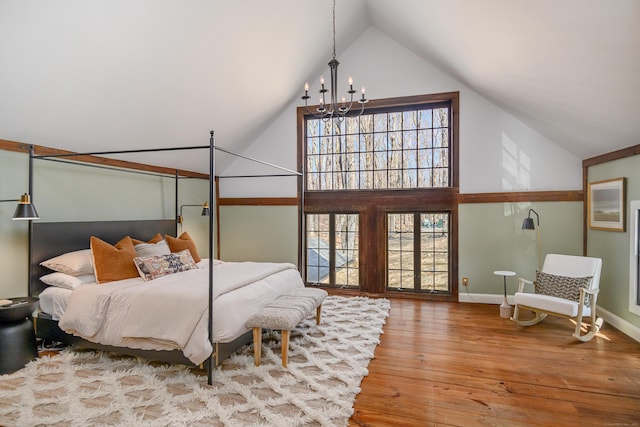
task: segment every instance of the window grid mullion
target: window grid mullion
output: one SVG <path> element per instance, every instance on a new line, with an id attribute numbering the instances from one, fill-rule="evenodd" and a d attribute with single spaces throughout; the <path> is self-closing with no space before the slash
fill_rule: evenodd
<path id="1" fill-rule="evenodd" d="M 420 291 L 421 287 L 422 270 L 421 265 L 421 227 L 422 225 L 420 220 L 421 214 L 417 211 L 414 215 L 414 228 L 413 232 L 414 238 L 414 247 L 413 251 L 414 257 L 414 291 L 416 292 Z"/>
<path id="2" fill-rule="evenodd" d="M 335 229 L 336 231 L 335 222 L 335 214 L 331 213 L 329 216 L 329 276 L 330 280 L 329 281 L 331 286 L 335 286 L 336 282 L 336 242 Z"/>

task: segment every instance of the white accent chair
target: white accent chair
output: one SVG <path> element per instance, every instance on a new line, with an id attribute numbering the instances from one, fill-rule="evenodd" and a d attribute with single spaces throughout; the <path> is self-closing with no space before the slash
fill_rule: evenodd
<path id="1" fill-rule="evenodd" d="M 520 325 L 525 326 L 535 325 L 544 319 L 548 314 L 572 319 L 577 323 L 573 336 L 584 342 L 591 340 L 600 329 L 603 323 L 602 319 L 596 317 L 596 304 L 600 281 L 602 262 L 600 258 L 554 254 L 547 254 L 543 265 L 542 272 L 553 275 L 577 278 L 593 276 L 588 288 L 581 288 L 578 302 L 555 296 L 524 292 L 526 285 L 535 286 L 532 281 L 520 278 L 518 292 L 514 295 L 515 307 L 514 314 L 511 319 Z M 522 321 L 519 317 L 522 309 L 533 311 L 536 315 L 533 319 Z M 590 323 L 587 334 L 581 335 L 583 317 L 590 317 Z M 589 304 L 584 304 L 586 294 L 588 298 Z"/>

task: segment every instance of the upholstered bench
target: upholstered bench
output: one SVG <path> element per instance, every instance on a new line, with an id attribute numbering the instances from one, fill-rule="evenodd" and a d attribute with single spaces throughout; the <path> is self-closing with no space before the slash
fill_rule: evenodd
<path id="1" fill-rule="evenodd" d="M 302 288 L 294 291 L 288 294 L 281 296 L 256 313 L 246 322 L 246 326 L 253 329 L 254 353 L 254 361 L 256 366 L 260 365 L 262 334 L 262 328 L 268 329 L 279 330 L 281 334 L 282 341 L 281 345 L 282 349 L 282 366 L 287 368 L 287 357 L 290 331 L 316 310 L 316 324 L 320 324 L 321 307 L 322 303 L 328 294 L 325 290 L 314 288 Z"/>

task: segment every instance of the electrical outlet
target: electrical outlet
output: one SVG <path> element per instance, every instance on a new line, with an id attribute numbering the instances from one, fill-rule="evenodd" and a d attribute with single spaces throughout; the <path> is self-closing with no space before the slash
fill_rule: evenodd
<path id="1" fill-rule="evenodd" d="M 466 287 L 469 285 L 469 281 L 468 277 L 463 277 L 462 280 L 462 285 Z"/>

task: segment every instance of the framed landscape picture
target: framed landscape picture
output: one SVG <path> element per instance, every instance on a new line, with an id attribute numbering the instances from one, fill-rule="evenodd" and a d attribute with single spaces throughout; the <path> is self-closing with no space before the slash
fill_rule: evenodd
<path id="1" fill-rule="evenodd" d="M 588 184 L 588 223 L 590 228 L 594 229 L 624 232 L 625 224 L 625 177 L 602 181 L 594 182 Z"/>

